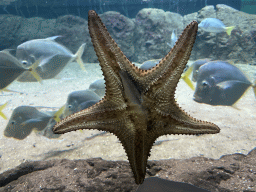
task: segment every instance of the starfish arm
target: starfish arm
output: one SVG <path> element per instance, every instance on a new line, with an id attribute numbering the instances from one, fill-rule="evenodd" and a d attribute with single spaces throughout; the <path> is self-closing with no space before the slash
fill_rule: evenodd
<path id="1" fill-rule="evenodd" d="M 196 38 L 197 31 L 198 27 L 198 24 L 195 20 L 186 27 L 174 46 L 168 54 L 160 61 L 158 65 L 148 70 L 141 70 L 131 66 L 126 65 L 125 69 L 128 73 L 130 77 L 136 81 L 144 91 L 147 91 L 153 84 L 155 88 L 161 87 L 161 90 L 167 94 L 166 91 L 175 93 L 173 92 L 176 90 L 171 88 L 176 86 L 186 65 L 192 50 L 193 45 Z M 121 68 L 125 68 L 122 65 Z M 165 87 L 162 86 L 165 85 Z M 172 95 L 169 96 L 172 97 Z"/>
<path id="2" fill-rule="evenodd" d="M 205 121 L 198 120 L 194 118 L 193 118 L 180 108 L 178 106 L 176 103 L 171 104 L 173 105 L 169 104 L 162 107 L 165 108 L 169 108 L 168 113 L 164 113 L 157 108 L 155 113 L 154 120 L 153 118 L 154 123 L 152 126 L 152 130 L 150 134 L 152 134 L 157 137 L 168 134 L 186 134 L 190 135 L 201 134 L 212 134 L 219 133 L 220 131 L 219 127 L 216 125 L 212 123 Z"/>
<path id="3" fill-rule="evenodd" d="M 131 70 L 132 70 L 135 76 L 136 75 L 137 76 L 145 70 L 141 70 L 131 63 L 123 53 L 119 47 L 110 35 L 105 26 L 100 18 L 93 9 L 88 12 L 88 22 L 89 30 L 92 40 L 94 48 L 103 71 L 103 76 L 104 74 L 104 65 L 111 65 L 113 68 L 113 70 L 117 75 L 120 70 L 124 71 Z M 120 83 L 120 79 L 116 79 L 119 81 Z"/>
<path id="4" fill-rule="evenodd" d="M 57 134 L 62 134 L 67 132 L 74 131 L 81 129 L 97 129 L 103 131 L 108 131 L 115 134 L 114 125 L 112 129 L 111 122 L 117 122 L 116 118 L 118 114 L 119 113 L 123 113 L 124 109 L 126 108 L 126 104 L 121 105 L 120 106 L 118 101 L 106 100 L 104 97 L 101 101 L 92 106 L 88 108 L 73 114 L 65 118 L 59 122 L 53 127 L 53 132 Z M 122 120 L 118 120 L 121 122 L 122 122 Z"/>
<path id="5" fill-rule="evenodd" d="M 173 98 L 177 84 L 186 65 L 192 50 L 193 45 L 196 38 L 197 31 L 198 27 L 198 22 L 194 21 L 187 26 L 173 48 L 151 73 L 149 73 L 145 79 L 150 78 L 148 79 L 154 78 L 154 90 L 156 90 L 152 96 L 161 101 L 165 102 Z M 152 83 L 148 86 L 152 87 Z M 155 76 L 158 74 L 157 78 Z"/>

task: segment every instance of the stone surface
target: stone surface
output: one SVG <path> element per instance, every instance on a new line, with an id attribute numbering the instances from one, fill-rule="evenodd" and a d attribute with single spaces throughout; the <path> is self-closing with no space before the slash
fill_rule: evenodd
<path id="1" fill-rule="evenodd" d="M 183 29 L 183 19 L 181 15 L 168 12 L 164 12 L 163 10 L 159 9 L 150 8 L 146 8 L 139 11 L 136 17 L 135 22 L 135 33 L 134 38 L 136 57 L 136 62 L 142 62 L 151 59 L 158 59 L 163 57 L 169 52 L 170 48 L 167 44 L 168 41 L 170 43 L 172 31 L 177 29 L 179 34 Z"/>
<path id="2" fill-rule="evenodd" d="M 136 191 L 138 187 L 135 183 L 128 162 L 124 161 L 107 161 L 100 158 L 80 160 L 56 160 L 44 161 L 26 162 L 15 168 L 5 172 L 0 175 L 0 191 L 96 191 Z M 149 161 L 147 168 L 147 173 L 146 178 L 151 177 L 158 177 L 166 180 L 189 183 L 206 190 L 218 192 L 235 191 L 244 191 L 251 192 L 256 190 L 256 147 L 248 155 L 236 154 L 223 156 L 217 160 L 201 157 L 195 157 L 190 159 L 180 160 L 171 159 L 167 160 Z"/>
<path id="3" fill-rule="evenodd" d="M 0 24 L 1 22 L 0 29 L 0 47 L 1 49 L 14 48 L 13 45 L 15 45 L 18 40 L 17 39 L 17 33 L 24 19 L 22 17 L 16 16 L 5 15 L 1 15 L 0 18 Z"/>
<path id="4" fill-rule="evenodd" d="M 112 37 L 116 42 L 127 57 L 129 59 L 133 60 L 134 58 L 135 53 L 134 46 L 134 33 L 135 25 L 133 20 L 123 15 L 118 12 L 113 11 L 109 11 L 99 15 L 107 28 Z M 99 62 L 96 59 L 95 62 Z"/>

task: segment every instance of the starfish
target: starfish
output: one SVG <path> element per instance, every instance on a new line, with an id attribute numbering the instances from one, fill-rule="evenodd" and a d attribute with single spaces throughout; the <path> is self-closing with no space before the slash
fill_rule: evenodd
<path id="1" fill-rule="evenodd" d="M 88 13 L 88 20 L 89 30 L 93 45 L 102 69 L 105 81 L 106 90 L 104 98 L 93 106 L 69 116 L 56 124 L 53 129 L 54 133 L 60 134 L 81 129 L 95 129 L 112 133 L 118 137 L 126 152 L 135 180 L 136 184 L 142 184 L 145 178 L 147 161 L 153 144 L 158 137 L 169 134 L 185 134 L 189 135 L 198 134 L 212 134 L 220 132 L 219 126 L 209 122 L 197 120 L 191 117 L 179 107 L 174 98 L 176 86 L 187 63 L 197 34 L 198 24 L 196 21 L 191 22 L 184 30 L 178 41 L 172 49 L 161 61 L 158 65 L 149 70 L 142 70 L 138 68 L 129 61 L 112 38 L 100 18 L 95 11 L 91 10 Z"/>

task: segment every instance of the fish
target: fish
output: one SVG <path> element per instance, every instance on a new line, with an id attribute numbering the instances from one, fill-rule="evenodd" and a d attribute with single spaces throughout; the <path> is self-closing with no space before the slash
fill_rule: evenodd
<path id="1" fill-rule="evenodd" d="M 2 111 L 8 104 L 8 102 L 4 103 L 4 104 L 0 106 L 0 116 L 4 118 L 6 121 L 8 119 L 4 113 Z"/>
<path id="2" fill-rule="evenodd" d="M 139 185 L 136 191 L 137 192 L 209 192 L 209 191 L 195 186 L 187 183 L 182 182 L 178 182 L 164 179 L 157 177 L 149 177 L 145 179 L 145 181 L 140 185 Z"/>
<path id="3" fill-rule="evenodd" d="M 156 66 L 161 60 L 162 59 L 151 59 L 153 60 L 148 60 L 142 63 L 142 64 L 139 68 L 143 70 L 148 70 Z"/>
<path id="4" fill-rule="evenodd" d="M 161 60 L 162 59 L 152 59 L 154 60 L 149 60 L 142 63 L 142 64 L 139 68 L 143 70 L 149 70 L 157 65 Z M 191 75 L 192 69 L 193 68 L 189 68 L 182 74 L 181 79 L 183 79 L 189 87 L 193 90 L 195 90 L 194 86 L 190 79 L 189 78 L 190 73 Z"/>
<path id="5" fill-rule="evenodd" d="M 234 26 L 226 27 L 221 20 L 214 18 L 207 18 L 202 21 L 201 22 L 198 26 L 198 27 L 207 32 L 217 33 L 224 32 L 226 32 L 229 36 L 231 33 L 231 31 L 236 27 Z"/>
<path id="6" fill-rule="evenodd" d="M 21 75 L 26 72 L 30 75 L 35 79 L 35 81 L 41 82 L 43 80 L 42 79 L 35 69 L 39 66 L 40 60 L 36 60 L 33 64 L 31 64 L 28 68 L 23 65 L 22 64 L 17 58 L 10 54 L 11 53 L 7 50 L 2 50 L 4 51 L 0 51 L 0 90 L 3 91 L 11 91 L 6 88 Z"/>
<path id="7" fill-rule="evenodd" d="M 171 37 L 171 43 L 167 43 L 168 46 L 172 48 L 173 48 L 178 38 L 177 37 L 175 33 L 175 30 L 173 30 Z"/>
<path id="8" fill-rule="evenodd" d="M 241 71 L 235 66 L 225 61 L 212 61 L 203 65 L 199 68 L 197 80 L 196 87 L 194 94 L 194 101 L 207 104 L 214 105 L 219 105 L 232 106 L 241 98 L 244 93 L 249 87 L 253 87 L 255 94 L 256 92 L 255 87 Z"/>
<path id="9" fill-rule="evenodd" d="M 19 140 L 25 139 L 32 131 L 34 129 L 38 131 L 40 131 L 44 129 L 52 116 L 45 113 L 43 113 L 39 111 L 34 107 L 30 106 L 20 106 L 16 108 L 15 108 L 7 125 L 4 131 L 4 136 L 8 137 L 12 137 Z"/>
<path id="10" fill-rule="evenodd" d="M 206 58 L 204 59 L 199 59 L 192 63 L 191 66 L 193 68 L 192 75 L 192 81 L 196 82 L 197 81 L 198 71 L 200 66 L 206 63 L 211 61 L 210 59 Z"/>
<path id="11" fill-rule="evenodd" d="M 57 123 L 56 119 L 52 118 L 50 118 L 47 124 L 43 130 L 36 132 L 36 134 L 42 136 L 46 137 L 50 139 L 56 139 L 60 137 L 62 135 L 54 134 L 52 130 L 53 126 Z M 61 114 L 60 119 L 63 119 L 63 117 Z"/>
<path id="12" fill-rule="evenodd" d="M 78 110 L 76 111 L 80 111 L 90 107 L 91 106 L 97 103 L 98 102 L 100 101 L 98 100 L 90 100 L 82 103 L 78 106 Z"/>
<path id="13" fill-rule="evenodd" d="M 62 119 L 66 117 L 70 114 L 83 110 L 95 104 L 100 101 L 99 100 L 99 97 L 97 94 L 92 91 L 88 90 L 84 91 L 76 91 L 69 94 L 68 102 L 62 107 L 61 108 L 61 109 L 64 107 L 63 113 L 60 109 L 60 113 L 55 115 L 59 115 L 59 119 Z M 52 130 L 54 126 L 59 120 L 58 120 L 55 118 L 51 118 L 48 123 L 46 127 L 46 128 L 36 134 L 41 135 L 50 139 L 55 139 L 60 137 L 62 135 L 60 134 L 54 134 Z M 90 100 L 87 99 L 95 99 L 93 98 L 97 98 L 98 100 Z M 84 100 L 88 100 L 87 102 Z M 85 102 L 81 102 L 83 101 L 85 101 Z"/>
<path id="14" fill-rule="evenodd" d="M 52 130 L 52 129 L 56 123 L 60 121 L 60 119 L 62 119 L 72 114 L 87 108 L 97 103 L 101 99 L 100 96 L 91 90 L 80 90 L 82 91 L 77 91 L 71 92 L 68 96 L 66 104 L 60 108 L 57 112 L 52 112 L 55 114 L 50 116 L 52 116 L 43 130 L 37 132 L 38 135 L 41 135 L 50 139 L 55 139 L 60 137 L 62 135 L 58 134 L 54 134 Z"/>
<path id="15" fill-rule="evenodd" d="M 101 99 L 99 95 L 96 94 L 96 93 L 89 89 L 90 90 L 83 90 L 71 92 L 68 96 L 67 101 L 65 105 L 65 110 L 64 108 L 63 116 L 66 117 L 70 115 L 79 111 L 81 106 L 78 106 L 81 104 L 87 101 L 95 100 L 98 101 Z"/>
<path id="16" fill-rule="evenodd" d="M 59 118 L 62 108 L 56 112 L 56 111 L 49 113 L 39 111 L 36 107 L 28 106 L 23 105 L 25 106 L 20 106 L 16 108 L 15 108 L 7 125 L 4 131 L 4 136 L 8 137 L 12 137 L 19 140 L 23 140 L 24 139 L 34 130 L 37 132 L 43 131 L 46 127 L 50 119 L 54 119 L 55 123 Z"/>
<path id="17" fill-rule="evenodd" d="M 99 79 L 90 84 L 89 89 L 90 90 L 92 90 L 93 91 L 101 97 L 103 97 L 105 94 L 105 80 L 103 79 Z"/>
<path id="18" fill-rule="evenodd" d="M 17 47 L 16 54 L 17 59 L 24 65 L 29 66 L 36 60 L 38 59 L 42 60 L 36 70 L 40 76 L 44 79 L 52 79 L 61 72 L 66 65 L 75 60 L 80 66 L 82 70 L 86 70 L 85 69 L 81 56 L 82 57 L 86 43 L 83 43 L 75 54 L 74 54 L 64 46 L 54 41 L 60 36 L 52 36 L 54 37 L 49 37 L 45 39 L 36 39 L 27 41 L 21 44 Z M 24 82 L 31 82 L 36 81 L 34 77 L 26 73 L 24 73 L 17 81 Z"/>

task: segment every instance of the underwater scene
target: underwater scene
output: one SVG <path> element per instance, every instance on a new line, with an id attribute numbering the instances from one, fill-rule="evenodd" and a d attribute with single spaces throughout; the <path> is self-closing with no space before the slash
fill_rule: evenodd
<path id="1" fill-rule="evenodd" d="M 256 33 L 256 1 L 251 0 L 62 0 L 0 0 L 0 87 L 1 91 L 0 114 L 0 191 L 160 191 L 256 191 Z"/>

